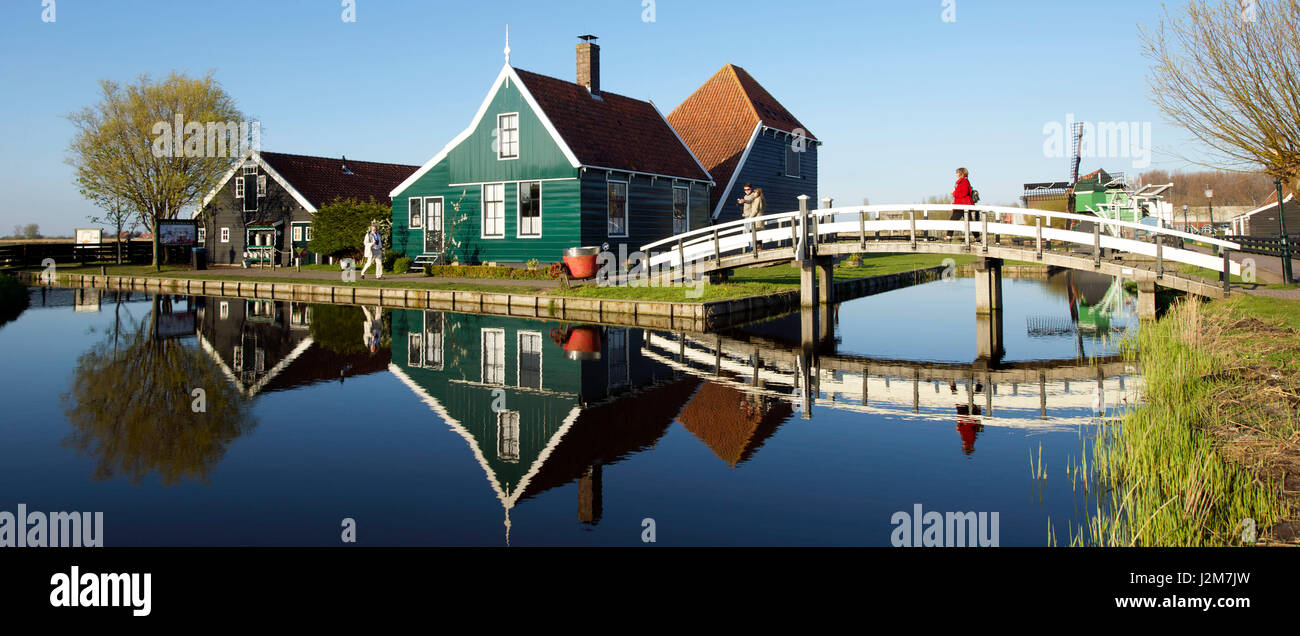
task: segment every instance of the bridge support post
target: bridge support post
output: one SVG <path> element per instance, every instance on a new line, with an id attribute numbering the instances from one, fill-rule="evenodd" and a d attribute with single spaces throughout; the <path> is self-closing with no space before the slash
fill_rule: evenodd
<path id="1" fill-rule="evenodd" d="M 976 297 L 976 310 L 978 314 L 982 314 L 1002 310 L 1002 289 L 1001 280 L 1003 261 L 999 258 L 980 258 L 975 263 Z"/>
<path id="2" fill-rule="evenodd" d="M 1000 362 L 1005 353 L 1003 345 L 1003 315 L 1000 310 L 986 313 L 980 313 L 976 315 L 977 343 L 977 366 L 985 368 L 990 364 L 995 365 Z"/>
<path id="3" fill-rule="evenodd" d="M 820 304 L 828 304 L 834 302 L 833 271 L 833 257 L 816 257 L 800 262 L 801 297 L 801 306 L 808 307 L 815 307 Z"/>
<path id="4" fill-rule="evenodd" d="M 1138 288 L 1137 312 L 1139 319 L 1154 319 L 1156 316 L 1156 285 L 1155 281 L 1138 281 Z"/>

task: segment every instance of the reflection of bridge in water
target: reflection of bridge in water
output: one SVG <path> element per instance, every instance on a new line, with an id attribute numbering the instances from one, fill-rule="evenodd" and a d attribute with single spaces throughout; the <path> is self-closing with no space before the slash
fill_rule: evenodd
<path id="1" fill-rule="evenodd" d="M 642 354 L 666 366 L 736 388 L 750 395 L 793 401 L 801 408 L 803 418 L 811 418 L 816 407 L 875 414 L 950 421 L 956 415 L 978 416 L 983 425 L 1046 429 L 1061 429 L 1094 422 L 1095 415 L 1136 402 L 1138 387 L 1131 366 L 1118 356 L 1092 360 L 1034 361 L 992 366 L 983 360 L 965 364 L 897 360 L 820 353 L 814 348 L 790 349 L 764 338 L 740 339 L 718 335 L 678 334 L 648 334 Z M 1048 409 L 1078 411 L 1078 415 L 1048 417 Z"/>

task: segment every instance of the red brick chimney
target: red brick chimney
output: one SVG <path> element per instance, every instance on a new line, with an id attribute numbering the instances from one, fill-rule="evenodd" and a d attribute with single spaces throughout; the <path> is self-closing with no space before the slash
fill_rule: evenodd
<path id="1" fill-rule="evenodd" d="M 600 47 L 593 42 L 598 37 L 593 35 L 583 35 L 578 38 L 584 41 L 577 45 L 577 83 L 587 87 L 592 94 L 597 94 L 600 90 L 600 64 L 599 53 Z"/>

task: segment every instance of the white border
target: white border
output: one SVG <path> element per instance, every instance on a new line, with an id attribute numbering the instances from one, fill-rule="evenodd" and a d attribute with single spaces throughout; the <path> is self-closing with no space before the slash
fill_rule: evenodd
<path id="1" fill-rule="evenodd" d="M 606 238 L 628 238 L 630 234 L 630 215 L 629 211 L 630 193 L 630 179 L 623 181 L 612 180 L 607 172 L 606 177 L 606 202 L 604 206 L 606 213 Z M 609 212 L 608 210 L 610 201 L 609 188 L 610 183 L 621 183 L 624 187 L 625 191 L 624 204 L 624 215 L 625 225 L 624 234 L 620 235 L 609 234 Z"/>
<path id="2" fill-rule="evenodd" d="M 530 181 L 522 181 L 516 182 L 516 238 L 521 239 L 540 239 L 543 235 L 542 221 L 543 215 L 543 192 L 544 186 L 540 180 L 534 180 Z M 521 235 L 522 221 L 521 215 L 522 207 L 520 203 L 522 189 L 521 185 L 531 183 L 537 183 L 539 187 L 537 200 L 538 212 L 538 233 L 534 235 Z"/>
<path id="3" fill-rule="evenodd" d="M 505 224 L 505 182 L 496 182 L 494 183 L 486 183 L 480 186 L 480 239 L 506 239 Z M 485 234 L 486 224 L 486 187 L 499 185 L 502 189 L 501 198 L 501 224 L 502 226 L 500 235 L 489 235 Z"/>

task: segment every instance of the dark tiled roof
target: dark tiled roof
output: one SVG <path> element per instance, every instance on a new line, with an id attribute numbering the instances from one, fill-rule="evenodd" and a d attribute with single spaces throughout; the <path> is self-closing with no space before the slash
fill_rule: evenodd
<path id="1" fill-rule="evenodd" d="M 344 159 L 298 155 L 270 152 L 260 152 L 261 158 L 310 202 L 318 208 L 337 198 L 352 198 L 364 201 L 371 199 L 386 204 L 389 200 L 389 192 L 417 170 L 418 166 L 361 161 L 346 159 L 346 173 Z"/>
<path id="2" fill-rule="evenodd" d="M 592 96 L 584 86 L 531 72 L 515 69 L 527 89 L 582 165 L 617 169 L 703 180 L 709 180 L 709 175 L 702 170 L 689 151 L 651 103 L 604 91 L 599 91 L 599 99 Z"/>
<path id="3" fill-rule="evenodd" d="M 717 72 L 668 115 L 669 122 L 708 170 L 718 185 L 711 193 L 711 207 L 715 207 L 738 164 L 756 125 L 761 121 L 763 125 L 791 133 L 800 128 L 809 139 L 816 139 L 802 124 L 743 69 L 728 63 Z"/>

